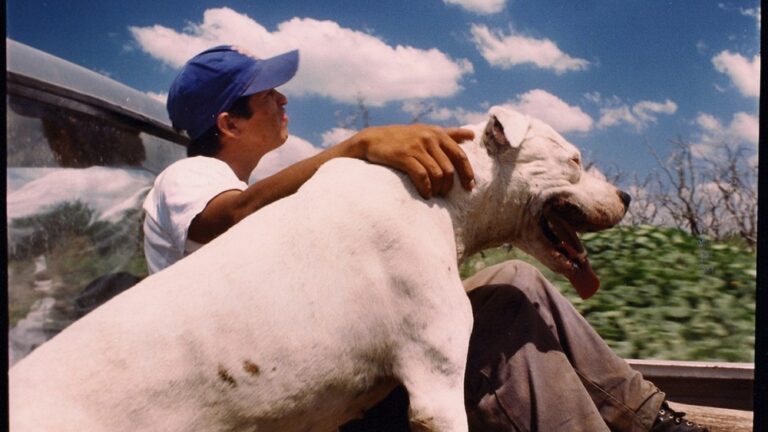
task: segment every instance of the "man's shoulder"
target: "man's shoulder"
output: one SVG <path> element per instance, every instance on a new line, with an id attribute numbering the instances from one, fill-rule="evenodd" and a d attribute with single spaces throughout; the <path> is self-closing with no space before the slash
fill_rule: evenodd
<path id="1" fill-rule="evenodd" d="M 226 163 L 214 157 L 199 156 L 190 157 L 184 158 L 174 162 L 164 169 L 163 173 L 184 172 L 184 171 L 200 169 L 227 169 L 232 170 Z"/>
<path id="2" fill-rule="evenodd" d="M 212 187 L 223 184 L 241 189 L 246 185 L 240 181 L 232 169 L 227 163 L 215 158 L 200 156 L 196 156 L 179 160 L 168 166 L 155 180 L 154 189 L 159 191 L 196 189 Z"/>
<path id="3" fill-rule="evenodd" d="M 216 158 L 201 156 L 195 156 L 178 160 L 167 167 L 162 171 L 158 177 L 158 181 L 164 181 L 168 179 L 172 179 L 192 177 L 210 178 L 223 177 L 236 177 L 235 173 L 228 164 Z"/>

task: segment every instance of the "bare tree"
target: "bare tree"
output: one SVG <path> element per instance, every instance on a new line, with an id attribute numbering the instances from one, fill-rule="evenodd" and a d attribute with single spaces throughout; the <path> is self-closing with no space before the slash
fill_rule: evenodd
<path id="1" fill-rule="evenodd" d="M 635 174 L 630 190 L 633 200 L 624 223 L 639 224 L 672 225 L 684 229 L 697 236 L 704 235 L 719 239 L 736 236 L 741 237 L 752 248 L 756 245 L 757 225 L 757 196 L 756 167 L 748 158 L 749 149 L 724 143 L 716 149 L 704 154 L 697 154 L 692 145 L 679 138 L 672 141 L 674 148 L 667 158 L 663 159 L 649 146 L 649 151 L 656 161 L 660 169 L 640 180 Z"/>
<path id="2" fill-rule="evenodd" d="M 412 110 L 409 111 L 411 115 L 411 123 L 417 123 L 421 121 L 425 117 L 434 112 L 436 108 L 435 104 L 431 103 L 421 102 L 415 102 L 412 106 Z"/>
<path id="3" fill-rule="evenodd" d="M 649 146 L 649 150 L 661 169 L 661 175 L 656 175 L 656 181 L 658 188 L 656 199 L 659 205 L 667 211 L 669 215 L 678 226 L 687 228 L 694 236 L 701 235 L 700 221 L 703 205 L 701 196 L 696 193 L 698 182 L 698 173 L 700 169 L 694 162 L 694 158 L 690 146 L 679 138 L 671 143 L 676 146 L 667 160 L 663 162 L 658 154 Z"/>
<path id="4" fill-rule="evenodd" d="M 356 96 L 356 105 L 354 109 L 344 114 L 340 111 L 335 112 L 337 125 L 342 128 L 359 130 L 370 126 L 371 122 L 370 112 L 365 101 L 365 98 L 361 95 Z"/>
<path id="5" fill-rule="evenodd" d="M 634 173 L 631 186 L 628 191 L 632 199 L 629 210 L 623 221 L 623 224 L 632 225 L 659 224 L 664 224 L 660 216 L 659 207 L 652 191 L 653 176 L 648 175 L 641 179 Z"/>
<path id="6" fill-rule="evenodd" d="M 714 234 L 718 237 L 736 234 L 740 236 L 752 247 L 756 246 L 757 228 L 757 169 L 750 164 L 746 155 L 747 150 L 743 147 L 723 146 L 720 157 L 708 157 L 704 159 L 708 166 L 706 176 L 709 186 L 713 189 L 709 195 L 714 195 L 710 202 L 711 207 L 710 214 L 713 227 L 719 230 Z"/>

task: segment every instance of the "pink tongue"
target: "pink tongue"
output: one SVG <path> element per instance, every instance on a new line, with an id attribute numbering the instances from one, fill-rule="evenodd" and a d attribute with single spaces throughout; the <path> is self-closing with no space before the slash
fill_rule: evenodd
<path id="1" fill-rule="evenodd" d="M 587 299 L 596 293 L 600 286 L 600 282 L 590 265 L 588 260 L 585 260 L 579 264 L 579 269 L 567 276 L 570 282 L 575 288 L 582 299 Z"/>

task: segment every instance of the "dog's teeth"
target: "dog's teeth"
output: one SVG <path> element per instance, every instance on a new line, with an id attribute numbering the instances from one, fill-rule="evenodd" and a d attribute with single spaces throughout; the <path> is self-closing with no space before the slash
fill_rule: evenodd
<path id="1" fill-rule="evenodd" d="M 582 261 L 586 258 L 587 254 L 585 250 L 579 251 L 570 244 L 562 240 L 559 245 L 560 248 L 565 251 L 568 257 L 575 261 Z"/>

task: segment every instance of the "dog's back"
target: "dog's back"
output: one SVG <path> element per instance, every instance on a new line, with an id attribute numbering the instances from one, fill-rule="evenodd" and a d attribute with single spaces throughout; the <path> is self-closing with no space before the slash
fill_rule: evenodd
<path id="1" fill-rule="evenodd" d="M 450 308 L 471 326 L 471 315 L 458 279 L 450 217 L 439 205 L 412 199 L 415 193 L 402 177 L 389 170 L 352 160 L 333 160 L 295 194 L 255 213 L 203 248 L 173 266 L 149 278 L 99 308 L 38 349 L 10 371 L 11 430 L 220 430 L 259 426 L 258 430 L 327 430 L 356 415 L 382 397 L 402 378 L 401 346 L 417 349 L 425 324 Z M 437 268 L 445 269 L 443 275 L 430 275 L 433 285 L 425 287 L 422 272 Z M 424 253 L 413 244 L 428 245 L 429 253 Z"/>

